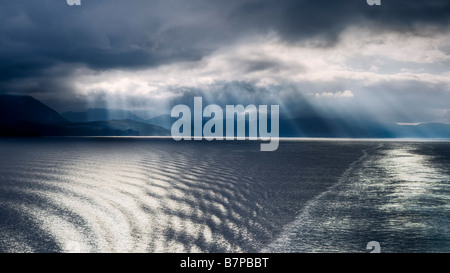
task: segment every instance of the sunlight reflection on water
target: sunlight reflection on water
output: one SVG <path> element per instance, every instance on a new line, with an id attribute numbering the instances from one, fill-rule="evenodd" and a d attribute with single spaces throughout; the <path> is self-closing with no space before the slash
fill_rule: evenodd
<path id="1" fill-rule="evenodd" d="M 450 221 L 449 217 L 450 175 L 447 167 L 450 160 L 449 144 L 443 143 L 340 141 L 302 141 L 282 142 L 278 151 L 270 154 L 255 152 L 257 144 L 243 142 L 231 143 L 176 144 L 166 140 L 76 140 L 24 140 L 13 142 L 0 142 L 0 163 L 0 247 L 1 252 L 248 252 L 263 251 L 286 252 L 362 252 L 369 241 L 379 241 L 384 252 L 421 251 L 450 251 Z"/>
<path id="2" fill-rule="evenodd" d="M 450 208 L 449 204 L 450 188 L 450 175 L 445 163 L 441 164 L 438 159 L 443 155 L 444 159 L 449 160 L 449 144 L 405 143 L 382 143 L 379 147 L 366 150 L 366 154 L 351 166 L 338 183 L 327 192 L 312 201 L 278 239 L 263 251 L 298 252 L 364 252 L 366 243 L 373 240 L 380 242 L 384 252 L 450 252 Z"/>

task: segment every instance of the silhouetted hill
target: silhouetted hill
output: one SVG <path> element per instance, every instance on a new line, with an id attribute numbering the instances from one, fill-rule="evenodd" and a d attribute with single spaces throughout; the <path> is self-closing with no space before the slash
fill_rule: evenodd
<path id="1" fill-rule="evenodd" d="M 162 115 L 145 121 L 130 112 L 120 110 L 92 109 L 79 115 L 78 119 L 103 119 L 109 117 L 132 117 L 132 118 L 105 120 L 85 122 L 72 122 L 67 120 L 52 109 L 39 101 L 29 96 L 0 95 L 0 135 L 5 136 L 169 136 L 173 122 L 177 120 L 169 115 Z M 417 125 L 400 125 L 392 123 L 384 123 L 356 118 L 352 120 L 327 118 L 315 116 L 290 119 L 285 119 L 281 117 L 279 125 L 279 137 L 310 137 L 361 138 L 450 138 L 450 125 L 439 123 L 425 123 Z M 226 135 L 226 121 L 223 119 L 223 131 Z M 205 117 L 202 121 L 203 125 L 210 119 Z M 192 121 L 192 132 L 195 123 Z M 248 131 L 248 120 L 245 125 Z M 77 119 L 76 114 L 71 118 Z"/>
<path id="2" fill-rule="evenodd" d="M 67 123 L 67 121 L 57 113 L 57 112 L 30 96 L 0 95 L 0 135 L 7 136 L 27 136 L 50 135 L 60 135 L 63 131 L 63 125 Z"/>
<path id="3" fill-rule="evenodd" d="M 396 137 L 397 132 L 395 131 L 400 129 L 398 125 L 394 124 L 389 125 L 369 120 L 354 120 L 350 121 L 342 119 L 338 119 L 318 117 L 302 117 L 304 118 L 284 119 L 280 120 L 280 136 L 285 137 L 320 137 L 353 138 L 383 138 Z"/>
<path id="4" fill-rule="evenodd" d="M 108 121 L 100 121 L 80 123 L 73 123 L 65 127 L 66 131 L 65 132 L 66 135 L 75 136 L 170 136 L 170 131 L 161 127 L 131 120 L 110 120 Z"/>
<path id="5" fill-rule="evenodd" d="M 75 122 L 86 122 L 97 121 L 118 120 L 132 120 L 140 122 L 144 122 L 146 121 L 135 114 L 129 111 L 117 109 L 93 108 L 83 112 L 67 112 L 61 113 L 61 116 L 70 121 Z"/>
<path id="6" fill-rule="evenodd" d="M 306 117 L 289 119 L 281 118 L 279 121 L 279 137 L 308 137 L 331 138 L 450 138 L 450 125 L 439 123 L 425 123 L 417 125 L 399 125 L 395 123 L 384 123 L 371 120 L 361 120 L 356 118 L 353 120 L 349 120 L 334 118 L 316 117 Z M 226 134 L 226 120 L 223 118 L 223 134 Z M 245 136 L 248 136 L 249 123 L 246 119 L 246 132 Z M 202 126 L 211 119 L 209 118 L 202 118 Z M 191 132 L 194 132 L 194 120 L 191 119 Z M 234 130 L 236 135 L 237 130 L 236 121 L 235 122 Z M 270 132 L 270 125 L 271 121 L 268 119 L 268 126 Z"/>
<path id="7" fill-rule="evenodd" d="M 51 124 L 68 122 L 55 111 L 41 102 L 37 100 L 30 96 L 1 95 L 0 95 L 0 122 L 3 124 L 16 124 L 22 122 L 36 123 L 43 124 Z"/>
<path id="8" fill-rule="evenodd" d="M 3 136 L 167 136 L 170 132 L 164 128 L 128 119 L 122 120 L 99 121 L 93 122 L 71 122 L 63 118 L 54 110 L 35 99 L 29 96 L 22 96 L 0 95 L 0 135 Z"/>
<path id="9" fill-rule="evenodd" d="M 434 123 L 423 123 L 418 125 L 398 125 L 390 127 L 391 130 L 395 132 L 395 136 L 398 137 L 409 138 L 407 137 L 426 138 L 450 138 L 450 124 Z"/>
<path id="10" fill-rule="evenodd" d="M 163 127 L 170 130 L 174 121 L 178 120 L 177 119 L 170 116 L 170 115 L 164 114 L 166 115 L 160 115 L 150 119 L 146 120 L 147 123 Z"/>
<path id="11" fill-rule="evenodd" d="M 309 118 L 286 119 L 280 120 L 280 137 L 326 137 L 349 138 L 450 138 L 450 125 L 441 123 L 424 123 L 417 125 L 399 125 L 395 123 L 383 123 L 371 120 L 356 120 L 350 121 L 342 119 L 335 119 L 315 117 Z"/>

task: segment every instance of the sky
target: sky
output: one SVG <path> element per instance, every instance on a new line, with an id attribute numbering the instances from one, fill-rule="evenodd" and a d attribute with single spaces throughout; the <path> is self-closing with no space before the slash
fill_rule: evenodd
<path id="1" fill-rule="evenodd" d="M 192 104 L 194 96 L 202 96 L 205 104 L 279 105 L 283 117 L 327 116 L 351 119 L 367 118 L 403 123 L 432 122 L 450 122 L 450 0 L 409 1 L 405 0 L 382 0 L 380 6 L 369 6 L 365 0 L 311 0 L 159 0 L 82 0 L 80 6 L 68 6 L 65 0 L 0 0 L 0 94 L 30 95 L 42 101 L 59 112 L 84 110 L 97 107 L 131 110 L 146 118 L 170 112 L 171 107 L 179 103 Z"/>

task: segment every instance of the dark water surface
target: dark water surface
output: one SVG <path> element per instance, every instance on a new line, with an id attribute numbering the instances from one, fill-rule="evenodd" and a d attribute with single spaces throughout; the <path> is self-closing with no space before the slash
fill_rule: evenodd
<path id="1" fill-rule="evenodd" d="M 450 251 L 450 142 L 335 141 L 315 140 L 283 141 L 276 152 L 260 152 L 259 143 L 250 141 L 178 142 L 168 139 L 112 138 L 44 138 L 40 139 L 0 139 L 0 252 L 7 252 L 317 252 L 332 252 L 336 251 L 365 252 L 366 243 L 374 240 L 380 242 L 383 252 L 415 252 Z"/>

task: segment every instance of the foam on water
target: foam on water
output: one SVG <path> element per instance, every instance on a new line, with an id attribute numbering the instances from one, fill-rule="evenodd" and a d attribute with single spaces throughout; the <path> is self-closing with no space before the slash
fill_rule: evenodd
<path id="1" fill-rule="evenodd" d="M 383 251 L 449 251 L 449 177 L 450 147 L 448 143 L 411 143 L 356 141 L 333 141 L 311 140 L 282 141 L 278 150 L 272 153 L 262 153 L 255 142 L 187 142 L 179 143 L 162 139 L 58 139 L 0 140 L 0 252 L 257 252 L 365 251 L 367 241 L 380 241 Z"/>
<path id="2" fill-rule="evenodd" d="M 284 143 L 276 153 L 261 153 L 257 148 L 259 144 L 251 142 L 177 143 L 170 140 L 144 139 L 81 139 L 5 140 L 0 142 L 0 162 L 2 166 L 0 174 L 0 250 L 4 252 L 224 252 L 253 252 L 259 250 L 281 231 L 283 225 L 291 221 L 299 209 L 313 196 L 331 184 L 359 154 L 361 147 L 350 148 L 344 144 L 300 143 Z M 325 172 L 320 168 L 320 164 L 336 166 Z M 336 149 L 336 154 L 327 156 L 329 149 Z M 345 157 L 338 155 L 343 149 L 348 151 Z M 310 177 L 317 179 L 317 183 L 310 183 Z"/>
<path id="3" fill-rule="evenodd" d="M 349 167 L 336 184 L 309 202 L 293 223 L 287 226 L 280 236 L 266 248 L 262 252 L 365 252 L 367 243 L 371 241 L 379 242 L 383 252 L 450 252 L 450 208 L 449 204 L 450 178 L 446 164 L 441 161 L 443 158 L 448 161 L 449 144 L 416 143 L 400 142 L 398 143 L 384 143 L 377 147 L 365 150 L 363 156 Z"/>

